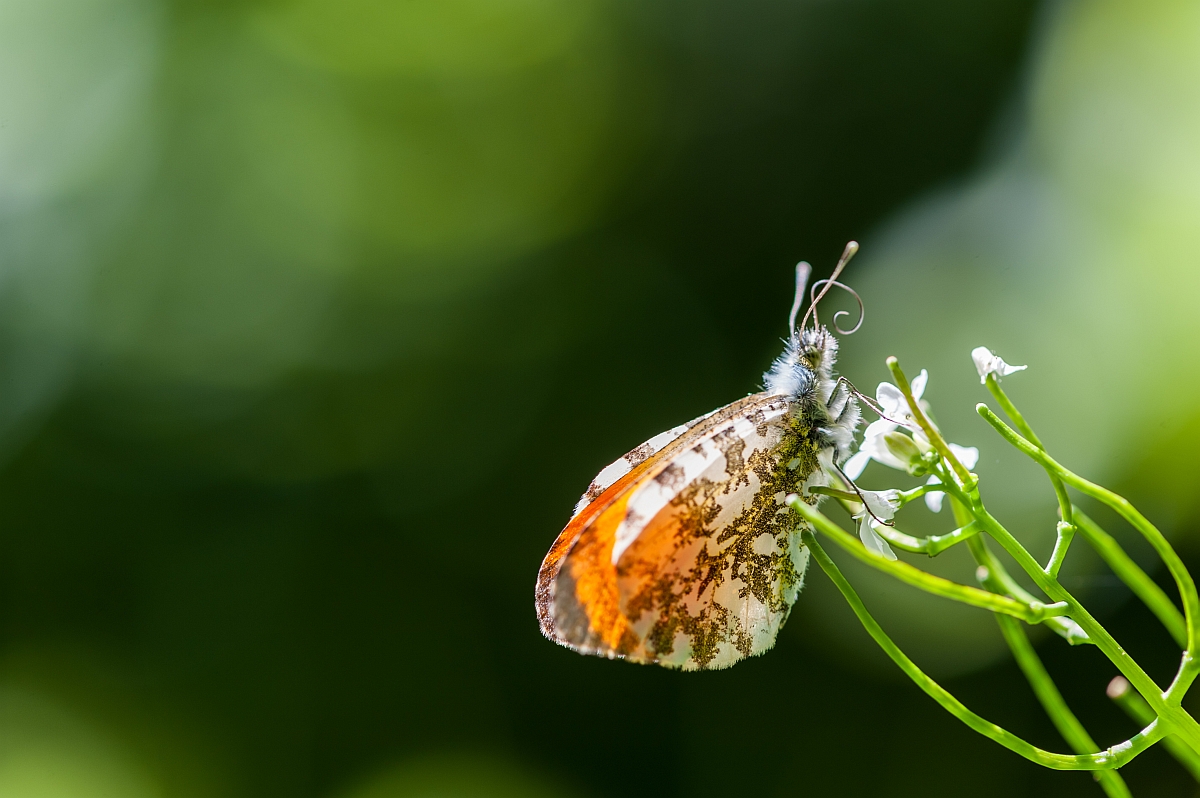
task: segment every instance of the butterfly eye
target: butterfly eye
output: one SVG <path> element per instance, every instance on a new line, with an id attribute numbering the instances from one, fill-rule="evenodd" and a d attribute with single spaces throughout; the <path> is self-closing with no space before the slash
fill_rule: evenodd
<path id="1" fill-rule="evenodd" d="M 814 367 L 821 361 L 823 353 L 823 347 L 818 341 L 808 336 L 807 340 L 802 341 L 799 352 L 801 358 L 810 366 Z"/>

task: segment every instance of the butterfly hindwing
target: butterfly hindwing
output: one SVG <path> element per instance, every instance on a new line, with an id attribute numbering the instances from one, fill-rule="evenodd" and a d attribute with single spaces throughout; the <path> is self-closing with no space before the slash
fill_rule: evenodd
<path id="1" fill-rule="evenodd" d="M 785 399 L 777 395 L 757 394 L 732 404 L 674 433 L 671 442 L 629 469 L 582 506 L 550 552 L 539 575 L 538 608 L 544 634 L 583 652 L 690 669 L 721 668 L 770 648 L 800 588 L 808 554 L 799 544 L 799 517 L 782 503 L 806 479 L 820 473 L 815 445 Z"/>

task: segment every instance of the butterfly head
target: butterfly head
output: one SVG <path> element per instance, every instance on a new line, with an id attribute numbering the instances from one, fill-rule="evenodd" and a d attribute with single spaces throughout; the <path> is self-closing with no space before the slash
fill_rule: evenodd
<path id="1" fill-rule="evenodd" d="M 836 360 L 838 345 L 837 338 L 823 327 L 802 330 L 789 342 L 788 349 L 793 351 L 795 361 L 825 379 L 831 376 L 833 365 Z"/>
<path id="2" fill-rule="evenodd" d="M 812 395 L 814 391 L 831 380 L 838 349 L 838 339 L 818 320 L 817 307 L 830 288 L 837 286 L 849 292 L 859 304 L 859 320 L 853 328 L 844 331 L 838 324 L 838 319 L 847 311 L 839 311 L 833 316 L 834 329 L 841 334 L 854 333 L 862 325 L 862 301 L 854 290 L 836 280 L 858 248 L 857 242 L 852 241 L 847 244 L 830 278 L 815 281 L 809 290 L 810 299 L 809 306 L 798 328 L 796 322 L 812 269 L 806 261 L 797 265 L 795 298 L 789 318 L 790 333 L 785 350 L 764 377 L 767 390 L 785 394 L 795 399 Z"/>
<path id="3" fill-rule="evenodd" d="M 771 368 L 764 376 L 766 387 L 770 392 L 783 394 L 794 400 L 811 395 L 820 383 L 831 380 L 838 349 L 838 339 L 823 326 L 799 331 L 789 339 L 783 353 L 776 359 Z"/>

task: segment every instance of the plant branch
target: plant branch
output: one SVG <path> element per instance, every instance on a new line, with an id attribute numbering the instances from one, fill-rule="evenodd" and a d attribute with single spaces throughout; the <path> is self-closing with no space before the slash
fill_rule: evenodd
<path id="1" fill-rule="evenodd" d="M 1009 595 L 1021 601 L 1031 602 L 1039 600 L 1026 590 L 1009 574 L 1004 566 L 989 549 L 985 541 L 979 536 L 968 541 L 968 547 L 982 570 L 977 571 L 978 580 L 993 591 Z M 1070 618 L 1058 617 L 1045 620 L 1044 624 L 1072 645 L 1089 644 L 1093 642 L 1084 630 Z"/>
<path id="2" fill-rule="evenodd" d="M 1187 644 L 1187 629 L 1184 617 L 1167 594 L 1133 560 L 1124 550 L 1117 541 L 1081 510 L 1075 506 L 1074 515 L 1078 530 L 1109 567 L 1160 621 L 1181 648 L 1185 648 Z"/>
<path id="3" fill-rule="evenodd" d="M 958 486 L 947 484 L 947 492 L 969 509 L 973 518 L 983 524 L 986 532 L 1002 546 L 1030 576 L 1038 587 L 1052 600 L 1066 602 L 1070 608 L 1068 614 L 1082 629 L 1093 644 L 1097 645 L 1154 709 L 1164 723 L 1168 724 L 1196 750 L 1200 753 L 1200 724 L 1179 706 L 1183 693 L 1200 671 L 1200 663 L 1186 651 L 1179 671 L 1168 693 L 1164 694 L 1151 678 L 1074 596 L 1055 579 L 1046 573 L 1018 540 L 985 509 L 977 490 L 969 498 Z M 1027 450 L 1043 458 L 1050 459 L 1010 429 L 983 405 L 979 405 L 980 414 L 1021 442 Z"/>
<path id="4" fill-rule="evenodd" d="M 978 502 L 971 510 L 974 516 L 984 524 L 986 530 L 1026 571 L 1040 588 L 1052 599 L 1068 603 L 1070 617 L 1080 625 L 1092 641 L 1131 683 L 1156 712 L 1162 723 L 1170 725 L 1166 732 L 1178 732 L 1194 750 L 1200 751 L 1200 724 L 1180 707 L 1178 700 L 1182 694 L 1164 694 L 1154 681 L 1070 592 L 1044 572 L 1019 542 Z M 1178 685 L 1187 685 L 1196 672 L 1189 670 L 1192 660 L 1185 651 L 1184 662 L 1172 690 Z"/>
<path id="5" fill-rule="evenodd" d="M 1015 659 L 1045 711 L 1063 738 L 1076 753 L 1085 754 L 1097 752 L 1099 748 L 1067 704 L 1037 654 L 1023 628 L 1011 618 L 995 615 L 1002 633 Z M 1112 798 L 1131 798 L 1131 793 L 1120 775 L 1114 771 L 1105 771 L 1097 774 L 1097 779 L 1105 793 Z M 1144 723 L 1149 723 L 1154 717 L 1152 712 L 1151 717 Z"/>
<path id="6" fill-rule="evenodd" d="M 1200 621 L 1200 601 L 1194 581 L 1176 552 L 1159 530 L 1124 498 L 1073 473 L 1011 429 L 984 405 L 977 405 L 978 413 L 999 432 L 1006 440 L 1077 490 L 1110 506 L 1144 536 L 1166 564 L 1175 581 L 1183 602 L 1187 636 L 1186 651 L 1195 657 L 1198 634 L 1197 625 Z"/>
<path id="7" fill-rule="evenodd" d="M 1160 721 L 1154 720 L 1135 736 L 1106 750 L 1092 754 L 1065 755 L 1045 751 L 974 713 L 927 675 L 901 651 L 873 618 L 853 588 L 818 542 L 814 532 L 805 528 L 801 537 L 821 567 L 842 593 L 868 633 L 892 660 L 928 695 L 949 712 L 975 731 L 1033 762 L 1050 768 L 1062 770 L 1107 770 L 1122 766 L 1161 739 Z"/>
<path id="8" fill-rule="evenodd" d="M 933 575 L 900 560 L 890 560 L 866 549 L 860 541 L 835 524 L 817 509 L 810 506 L 793 494 L 786 502 L 819 531 L 829 537 L 842 548 L 860 560 L 913 586 L 933 594 L 992 611 L 1009 615 L 1031 624 L 1041 623 L 1047 618 L 1066 614 L 1068 607 L 1065 603 L 1045 604 L 1039 601 L 1023 603 L 1006 596 L 955 582 Z"/>
<path id="9" fill-rule="evenodd" d="M 1023 629 L 1010 618 L 997 615 L 995 617 L 1008 646 L 1043 708 L 1062 736 L 1077 754 L 1096 752 L 1099 748 L 1070 709 L 1036 653 Z M 972 541 L 971 550 L 978 564 L 977 577 L 985 588 L 1000 592 L 1004 591 L 1010 578 L 999 563 L 995 562 L 982 539 Z M 1096 774 L 1101 787 L 1111 798 L 1129 797 L 1130 793 L 1123 779 L 1113 771 Z M 970 511 L 952 497 L 951 505 L 957 520 L 962 521 L 970 517 Z M 1086 637 L 1078 625 L 1071 622 L 1073 630 Z M 1068 642 L 1075 644 L 1075 640 L 1068 636 Z"/>
<path id="10" fill-rule="evenodd" d="M 938 453 L 953 469 L 961 484 L 969 489 L 974 486 L 974 478 L 953 453 L 946 442 L 928 418 L 913 395 L 910 384 L 895 357 L 889 357 L 886 362 L 896 385 L 904 396 L 909 406 L 912 417 L 916 421 Z"/>
<path id="11" fill-rule="evenodd" d="M 1146 725 L 1155 718 L 1154 712 L 1141 696 L 1132 689 L 1128 681 L 1123 676 L 1116 676 L 1109 684 L 1106 691 L 1107 695 L 1139 725 Z M 1200 756 L 1185 744 L 1175 735 L 1168 735 L 1163 738 L 1163 743 L 1172 755 L 1188 770 L 1195 780 L 1200 781 Z"/>
<path id="12" fill-rule="evenodd" d="M 917 538 L 903 533 L 896 529 L 883 526 L 875 527 L 877 533 L 891 544 L 903 550 L 933 557 L 957 544 L 965 541 L 982 531 L 982 526 L 972 521 L 966 525 L 944 535 L 931 536 L 924 538 Z"/>
<path id="13" fill-rule="evenodd" d="M 1044 570 L 1052 579 L 1057 579 L 1060 570 L 1077 529 L 1074 524 L 1064 521 L 1060 521 L 1056 529 L 1057 535 L 1056 542 L 1049 561 Z"/>
<path id="14" fill-rule="evenodd" d="M 988 373 L 985 383 L 986 387 L 1023 435 L 1039 449 L 1044 450 L 1044 446 L 1031 427 L 1003 390 L 996 379 L 994 374 Z M 1071 512 L 1071 504 L 1062 481 L 1051 471 L 1049 475 L 1059 502 L 1063 520 L 1069 523 L 1072 521 Z"/>

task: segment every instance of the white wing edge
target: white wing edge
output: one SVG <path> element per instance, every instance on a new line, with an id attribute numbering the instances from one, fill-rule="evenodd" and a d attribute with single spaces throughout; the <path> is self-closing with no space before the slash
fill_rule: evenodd
<path id="1" fill-rule="evenodd" d="M 599 472 L 575 506 L 572 517 L 576 516 L 609 487 L 632 470 L 637 465 L 660 451 L 692 427 L 718 411 L 714 410 L 688 422 L 656 435 L 607 466 Z"/>

